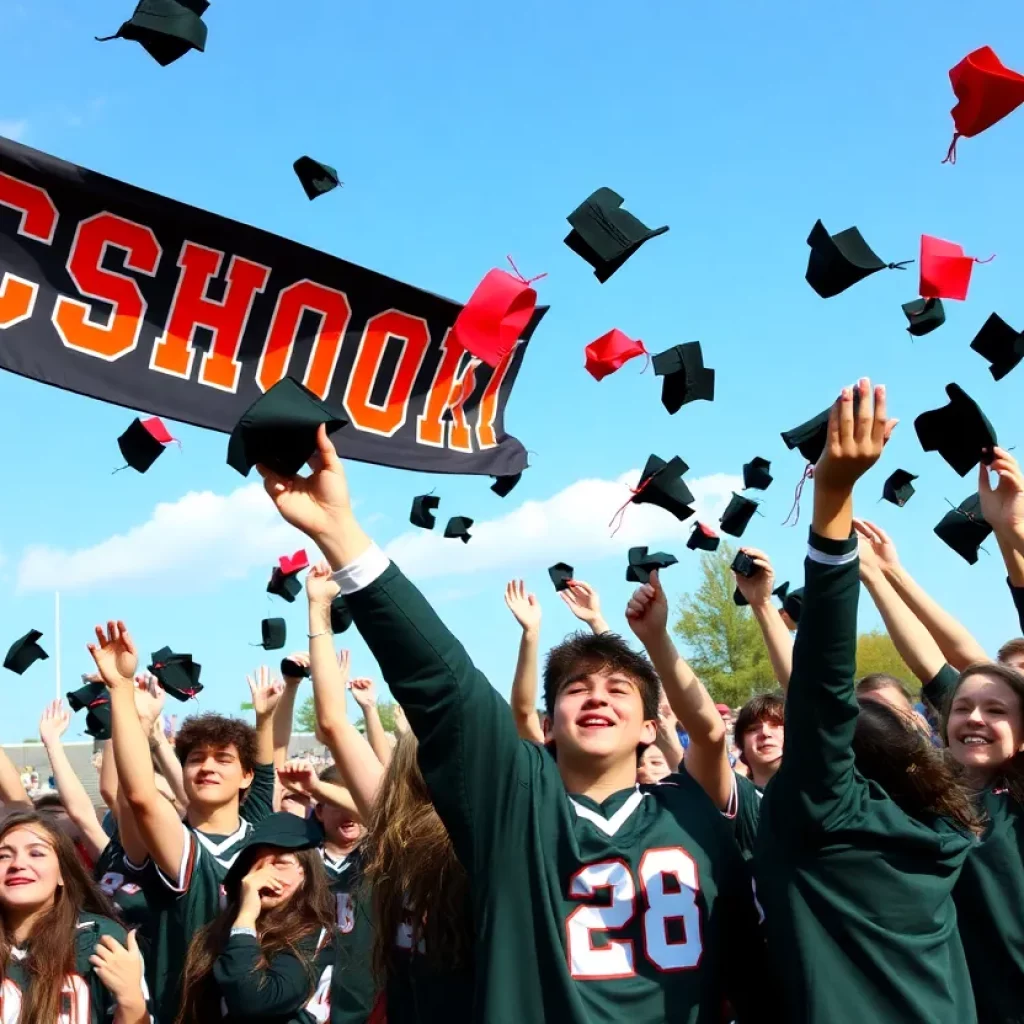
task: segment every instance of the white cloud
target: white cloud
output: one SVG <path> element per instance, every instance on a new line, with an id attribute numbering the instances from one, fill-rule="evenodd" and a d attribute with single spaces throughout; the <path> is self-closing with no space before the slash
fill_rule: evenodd
<path id="1" fill-rule="evenodd" d="M 20 120 L 0 119 L 0 135 L 15 141 L 20 141 L 24 139 L 28 131 L 29 126 L 27 121 L 23 119 Z"/>
<path id="2" fill-rule="evenodd" d="M 187 592 L 214 587 L 222 581 L 243 578 L 255 567 L 271 567 L 278 556 L 304 547 L 309 550 L 309 541 L 282 520 L 258 482 L 242 487 L 225 496 L 208 492 L 190 492 L 175 502 L 157 504 L 148 521 L 92 546 L 72 551 L 37 545 L 26 550 L 17 568 L 17 593 L 53 590 L 80 592 L 102 587 L 157 586 L 163 591 Z"/>
<path id="3" fill-rule="evenodd" d="M 500 519 L 476 522 L 471 529 L 472 540 L 467 544 L 443 538 L 443 517 L 434 532 L 417 530 L 404 533 L 387 546 L 387 552 L 411 578 L 418 580 L 501 569 L 518 572 L 530 566 L 577 558 L 591 560 L 620 555 L 627 546 L 672 544 L 682 547 L 696 519 L 715 527 L 733 492 L 742 488 L 742 478 L 721 473 L 686 481 L 696 500 L 696 516 L 681 523 L 665 510 L 647 505 L 628 505 L 622 525 L 613 538 L 609 522 L 640 477 L 640 470 L 633 470 L 614 480 L 587 479 L 578 481 L 544 501 L 528 501 Z"/>

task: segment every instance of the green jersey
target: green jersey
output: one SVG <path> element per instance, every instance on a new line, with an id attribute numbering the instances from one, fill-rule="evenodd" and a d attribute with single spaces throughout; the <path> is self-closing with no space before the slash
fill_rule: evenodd
<path id="1" fill-rule="evenodd" d="M 735 788 L 732 804 L 726 816 L 732 821 L 736 841 L 745 859 L 751 860 L 758 828 L 763 790 L 746 777 L 734 772 Z"/>
<path id="2" fill-rule="evenodd" d="M 137 930 L 138 938 L 148 944 L 153 930 L 153 917 L 149 902 L 155 871 L 150 860 L 140 867 L 133 864 L 128 860 L 116 830 L 93 868 L 94 877 L 102 891 L 113 901 L 119 910 L 121 919 L 129 929 Z"/>
<path id="3" fill-rule="evenodd" d="M 100 980 L 89 960 L 102 936 L 111 936 L 123 946 L 128 942 L 124 927 L 108 918 L 84 912 L 78 918 L 75 945 L 75 973 L 67 977 L 63 990 L 63 1007 L 57 1024 L 108 1024 L 116 1009 L 116 1001 Z M 0 1024 L 28 1024 L 20 1020 L 22 1004 L 32 978 L 29 968 L 31 949 L 13 948 L 6 968 L 0 993 Z M 143 980 L 141 993 L 148 1003 L 148 993 Z"/>
<path id="4" fill-rule="evenodd" d="M 785 751 L 781 767 L 764 793 L 755 854 L 757 896 L 764 909 L 767 938 L 784 991 L 784 1019 L 792 1024 L 863 1024 L 874 1021 L 904 1024 L 972 1024 L 977 1019 L 951 892 L 974 840 L 942 818 L 927 823 L 907 816 L 878 785 L 858 773 L 852 747 L 858 714 L 855 674 L 859 582 L 856 538 L 839 542 L 812 536 L 806 564 L 804 600 L 787 697 Z"/>
<path id="5" fill-rule="evenodd" d="M 415 587 L 374 548 L 353 571 L 360 576 L 372 562 L 384 569 L 367 587 L 345 594 L 355 621 L 419 740 L 418 760 L 435 806 L 470 877 L 474 933 L 474 1020 L 508 1024 L 548 1020 L 568 1024 L 660 1024 L 669 1019 L 680 1024 L 720 1021 L 726 996 L 733 998 L 740 1020 L 767 1021 L 762 1002 L 770 987 L 762 976 L 763 958 L 749 878 L 729 826 L 696 783 L 684 774 L 655 786 L 633 786 L 600 802 L 567 793 L 554 759 L 544 749 L 518 738 L 508 704 L 491 686 Z"/>

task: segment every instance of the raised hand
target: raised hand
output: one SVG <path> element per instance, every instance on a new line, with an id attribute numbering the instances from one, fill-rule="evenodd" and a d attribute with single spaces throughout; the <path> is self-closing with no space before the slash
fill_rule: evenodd
<path id="1" fill-rule="evenodd" d="M 660 583 L 657 570 L 651 572 L 649 582 L 637 588 L 626 607 L 626 617 L 632 631 L 643 644 L 647 646 L 667 633 L 668 606 L 666 597 Z"/>
<path id="2" fill-rule="evenodd" d="M 763 552 L 757 549 L 743 546 L 740 550 L 749 556 L 754 562 L 758 569 L 754 576 L 748 578 L 734 573 L 736 587 L 751 607 L 770 604 L 775 584 L 775 574 L 768 556 Z"/>
<path id="3" fill-rule="evenodd" d="M 592 627 L 594 622 L 602 619 L 601 607 L 598 592 L 584 581 L 576 580 L 569 580 L 567 589 L 559 592 L 559 596 L 577 618 Z"/>
<path id="4" fill-rule="evenodd" d="M 136 676 L 135 705 L 140 721 L 148 734 L 152 731 L 155 722 L 160 718 L 167 695 L 154 676 L 148 674 Z"/>
<path id="5" fill-rule="evenodd" d="M 283 661 L 289 661 L 306 669 L 309 669 L 310 663 L 310 658 L 308 652 L 293 652 Z M 296 677 L 285 675 L 284 680 L 285 684 L 297 685 L 302 683 L 302 677 Z"/>
<path id="6" fill-rule="evenodd" d="M 245 677 L 252 695 L 251 703 L 257 718 L 262 718 L 272 714 L 278 703 L 283 690 L 283 682 L 272 679 L 268 666 L 262 666 L 253 675 Z"/>
<path id="7" fill-rule="evenodd" d="M 89 960 L 101 982 L 115 998 L 119 1010 L 128 1012 L 144 1007 L 143 984 L 143 962 L 136 939 L 136 933 L 132 931 L 127 934 L 125 947 L 110 935 L 101 937 Z"/>
<path id="8" fill-rule="evenodd" d="M 337 659 L 341 675 L 342 684 L 347 687 L 350 673 L 350 666 L 351 658 L 350 653 L 346 648 L 338 651 Z"/>
<path id="9" fill-rule="evenodd" d="M 860 399 L 858 409 L 854 411 L 854 389 L 846 387 L 830 410 L 827 441 L 814 470 L 815 492 L 849 492 L 859 478 L 877 462 L 885 445 L 898 421 L 887 418 L 886 395 L 885 386 L 872 387 L 869 378 L 862 378 L 855 387 Z"/>
<path id="10" fill-rule="evenodd" d="M 329 605 L 340 594 L 340 587 L 332 578 L 332 571 L 329 564 L 325 561 L 320 561 L 308 570 L 305 582 L 308 599 L 311 605 Z"/>
<path id="11" fill-rule="evenodd" d="M 45 745 L 57 742 L 69 726 L 71 718 L 70 712 L 64 707 L 61 700 L 57 699 L 51 702 L 45 707 L 39 723 L 39 733 L 41 742 Z"/>
<path id="12" fill-rule="evenodd" d="M 375 685 L 372 679 L 362 677 L 352 678 L 347 685 L 355 701 L 364 711 L 368 708 L 376 706 L 377 700 Z"/>
<path id="13" fill-rule="evenodd" d="M 1017 460 L 1006 450 L 997 447 L 993 449 L 994 459 L 990 465 L 981 464 L 979 468 L 979 492 L 982 515 L 997 534 L 1024 535 L 1024 475 Z M 993 488 L 991 478 L 993 472 L 997 474 L 997 486 Z"/>
<path id="14" fill-rule="evenodd" d="M 313 797 L 319 780 L 316 771 L 309 761 L 302 759 L 294 759 L 287 762 L 278 769 L 278 777 L 282 785 L 291 792 L 306 796 Z"/>
<path id="15" fill-rule="evenodd" d="M 262 898 L 266 895 L 274 896 L 279 895 L 283 891 L 283 887 L 277 875 L 273 863 L 251 869 L 243 878 L 240 887 L 241 898 L 239 912 L 239 916 L 256 920 L 262 908 Z"/>
<path id="16" fill-rule="evenodd" d="M 899 558 L 895 544 L 882 528 L 867 520 L 854 519 L 853 524 L 858 535 L 860 556 L 866 568 L 876 567 L 885 572 L 893 571 L 899 567 Z"/>
<path id="17" fill-rule="evenodd" d="M 505 603 L 525 633 L 539 631 L 541 620 L 541 607 L 535 595 L 528 592 L 523 580 L 512 580 L 505 587 Z"/>
<path id="18" fill-rule="evenodd" d="M 138 660 L 137 651 L 124 623 L 120 621 L 108 621 L 105 632 L 102 626 L 94 627 L 98 643 L 86 645 L 95 663 L 102 681 L 108 688 L 115 688 L 119 686 L 135 687 L 134 678 Z"/>

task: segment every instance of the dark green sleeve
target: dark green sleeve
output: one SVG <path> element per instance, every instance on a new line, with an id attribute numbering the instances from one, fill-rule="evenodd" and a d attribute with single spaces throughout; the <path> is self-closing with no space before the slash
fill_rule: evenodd
<path id="1" fill-rule="evenodd" d="M 752 857 L 757 833 L 760 815 L 761 795 L 754 784 L 746 777 L 734 773 L 736 788 L 736 805 L 732 817 L 726 816 L 732 826 L 734 836 L 743 856 L 748 859 Z"/>
<path id="2" fill-rule="evenodd" d="M 841 542 L 818 537 L 812 533 L 805 565 L 804 599 L 794 648 L 792 672 L 786 700 L 785 751 L 781 768 L 771 784 L 772 803 L 801 822 L 811 821 L 826 827 L 837 818 L 855 786 L 854 759 L 852 744 L 858 712 L 855 685 L 858 598 L 860 589 L 856 537 Z"/>
<path id="3" fill-rule="evenodd" d="M 318 972 L 311 975 L 301 960 L 290 952 L 278 953 L 265 967 L 259 968 L 260 948 L 257 938 L 247 935 L 231 935 L 214 965 L 213 973 L 230 1018 L 240 1020 L 247 1016 L 263 1018 L 296 1013 L 306 1004 L 312 994 Z"/>
<path id="4" fill-rule="evenodd" d="M 276 772 L 273 764 L 256 765 L 253 779 L 246 797 L 240 808 L 240 816 L 254 825 L 273 813 L 273 801 L 276 776 Z"/>
<path id="5" fill-rule="evenodd" d="M 548 757 L 518 737 L 509 705 L 494 689 L 414 585 L 392 564 L 371 585 L 346 597 L 355 624 L 377 662 L 396 700 L 401 704 L 419 743 L 418 760 L 435 806 L 451 837 L 458 857 L 470 873 L 488 870 L 494 845 L 510 838 L 500 830 L 525 789 L 518 781 L 529 756 Z"/>
<path id="6" fill-rule="evenodd" d="M 943 713 L 946 705 L 955 689 L 959 679 L 959 673 L 946 662 L 933 679 L 922 687 L 923 696 L 939 715 Z"/>
<path id="7" fill-rule="evenodd" d="M 1007 581 L 1018 617 L 1021 633 L 1024 633 L 1024 587 L 1018 587 L 1013 584 L 1011 580 L 1007 576 Z"/>

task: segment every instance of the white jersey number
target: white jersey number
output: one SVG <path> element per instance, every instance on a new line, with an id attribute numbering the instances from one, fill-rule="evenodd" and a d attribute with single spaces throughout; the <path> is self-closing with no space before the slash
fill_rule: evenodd
<path id="1" fill-rule="evenodd" d="M 605 980 L 630 977 L 635 974 L 634 941 L 606 936 L 600 945 L 594 944 L 595 933 L 612 932 L 625 928 L 636 916 L 638 886 L 627 864 L 620 859 L 585 866 L 570 881 L 570 898 L 579 899 L 606 894 L 604 903 L 580 905 L 567 917 L 566 928 L 570 973 L 574 978 L 584 980 Z M 647 850 L 641 859 L 638 872 L 639 888 L 643 902 L 643 941 L 645 958 L 659 971 L 669 972 L 693 969 L 699 965 L 702 951 L 701 918 L 695 897 L 700 888 L 696 863 L 682 847 Z"/>

